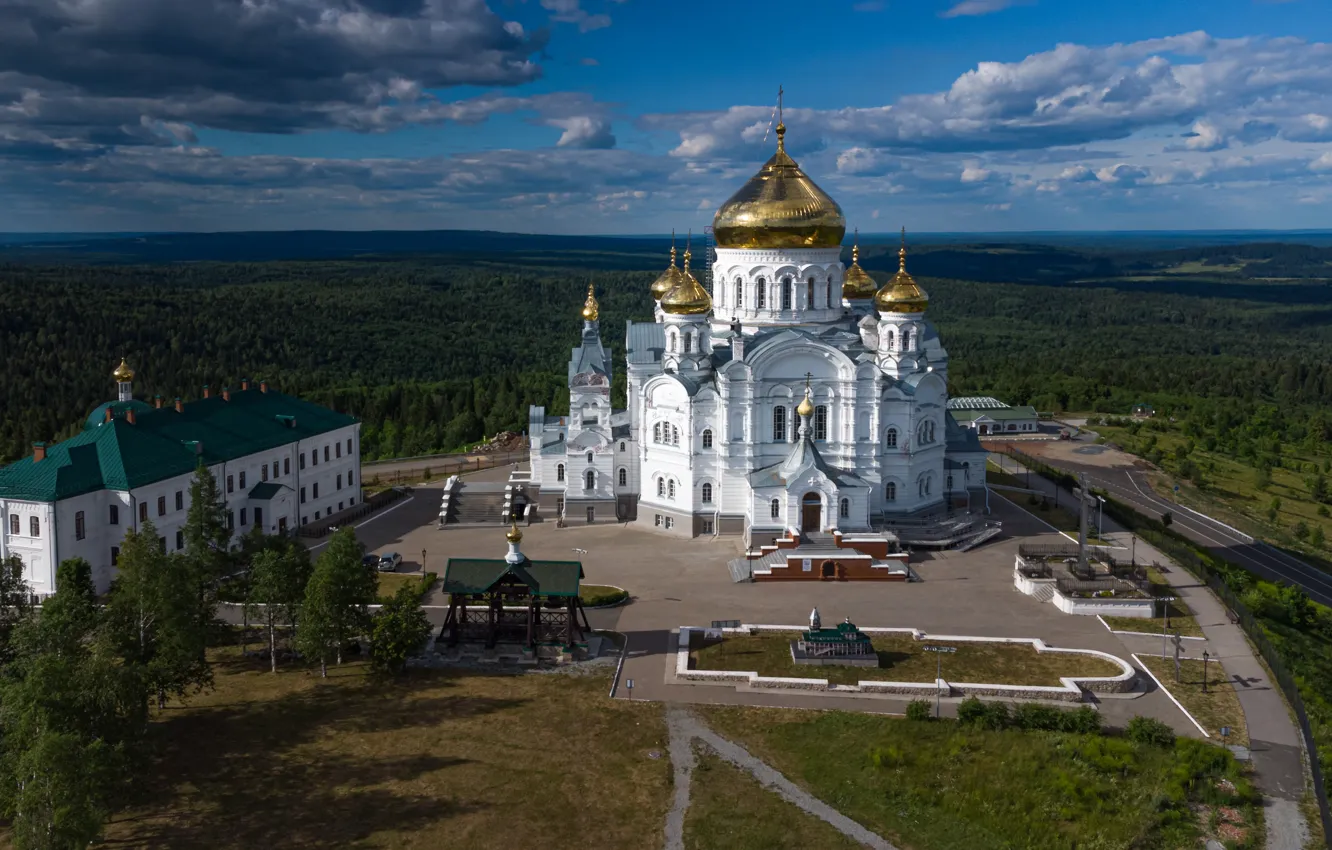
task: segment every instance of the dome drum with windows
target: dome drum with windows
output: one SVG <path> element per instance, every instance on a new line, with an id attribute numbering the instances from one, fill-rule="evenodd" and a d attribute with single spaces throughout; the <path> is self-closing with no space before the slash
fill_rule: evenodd
<path id="1" fill-rule="evenodd" d="M 875 306 L 879 312 L 906 314 L 923 313 L 928 305 L 928 296 L 906 270 L 905 230 L 903 229 L 903 244 L 899 251 L 899 270 L 885 285 L 876 292 L 874 299 Z"/>

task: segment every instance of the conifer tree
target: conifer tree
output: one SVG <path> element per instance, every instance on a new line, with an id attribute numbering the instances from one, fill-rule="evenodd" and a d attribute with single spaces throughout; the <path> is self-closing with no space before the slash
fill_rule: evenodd
<path id="1" fill-rule="evenodd" d="M 320 659 L 321 675 L 326 675 L 327 660 L 331 655 L 341 665 L 343 646 L 368 625 L 368 607 L 376 598 L 377 576 L 363 565 L 364 547 L 357 541 L 353 528 L 345 527 L 333 535 L 327 548 L 317 559 L 305 593 L 301 624 L 297 632 L 298 644 L 305 656 Z"/>
<path id="2" fill-rule="evenodd" d="M 196 563 L 201 576 L 206 580 L 215 580 L 226 575 L 231 562 L 228 553 L 231 535 L 226 524 L 226 513 L 221 493 L 213 476 L 201 461 L 189 486 L 189 506 L 183 531 L 186 555 Z"/>
<path id="3" fill-rule="evenodd" d="M 264 622 L 268 633 L 271 671 L 277 673 L 277 655 L 276 640 L 277 624 L 281 621 L 294 628 L 296 624 L 298 610 L 304 600 L 312 569 L 308 549 L 296 542 L 285 538 L 277 538 L 267 547 L 256 553 L 251 562 L 247 611 L 253 610 Z"/>
<path id="4" fill-rule="evenodd" d="M 403 585 L 372 617 L 371 648 L 371 666 L 376 672 L 389 675 L 396 675 L 402 672 L 409 657 L 420 649 L 431 634 L 431 626 L 420 603 L 420 590 L 412 585 Z"/>
<path id="5" fill-rule="evenodd" d="M 31 589 L 24 578 L 24 563 L 16 554 L 0 560 L 0 664 L 11 659 L 11 640 L 15 627 L 30 614 L 32 607 Z"/>

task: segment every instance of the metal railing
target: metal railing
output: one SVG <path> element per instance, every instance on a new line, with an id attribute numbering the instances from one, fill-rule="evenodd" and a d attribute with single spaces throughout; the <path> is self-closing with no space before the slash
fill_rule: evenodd
<path id="1" fill-rule="evenodd" d="M 396 470 L 376 472 L 373 464 L 363 464 L 362 480 L 369 485 L 378 484 L 400 484 L 406 481 L 417 481 L 425 477 L 446 477 L 450 475 L 483 470 L 525 461 L 530 457 L 526 451 L 520 451 L 476 456 L 464 455 L 438 456 L 438 463 L 433 459 L 418 470 Z M 382 464 L 399 463 L 403 461 L 394 460 L 378 462 Z"/>

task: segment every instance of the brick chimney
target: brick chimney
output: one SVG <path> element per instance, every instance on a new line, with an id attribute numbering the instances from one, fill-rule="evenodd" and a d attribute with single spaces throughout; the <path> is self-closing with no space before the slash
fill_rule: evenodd
<path id="1" fill-rule="evenodd" d="M 35 463 L 43 461 L 46 457 L 46 449 L 47 447 L 45 442 L 33 442 L 33 462 Z"/>
<path id="2" fill-rule="evenodd" d="M 154 396 L 154 408 L 158 409 L 162 408 L 163 404 L 163 400 L 162 395 L 158 394 Z"/>
<path id="3" fill-rule="evenodd" d="M 131 425 L 136 424 L 135 410 L 131 408 L 126 411 L 126 421 Z"/>
<path id="4" fill-rule="evenodd" d="M 209 385 L 204 385 L 203 390 L 203 398 L 210 398 L 211 394 L 211 390 Z"/>
<path id="5" fill-rule="evenodd" d="M 104 422 L 108 423 L 112 421 L 113 415 L 113 410 L 108 406 L 105 410 Z"/>
<path id="6" fill-rule="evenodd" d="M 265 380 L 261 380 L 259 386 L 261 392 L 266 393 L 268 390 L 268 382 Z"/>
<path id="7" fill-rule="evenodd" d="M 230 387 L 224 387 L 222 391 L 222 397 L 224 401 L 229 402 L 230 400 Z"/>
<path id="8" fill-rule="evenodd" d="M 183 402 L 181 398 L 177 397 L 174 400 L 174 406 L 177 413 L 183 413 Z"/>
<path id="9" fill-rule="evenodd" d="M 241 382 L 241 390 L 246 392 L 249 388 L 250 384 L 250 378 L 243 378 Z"/>

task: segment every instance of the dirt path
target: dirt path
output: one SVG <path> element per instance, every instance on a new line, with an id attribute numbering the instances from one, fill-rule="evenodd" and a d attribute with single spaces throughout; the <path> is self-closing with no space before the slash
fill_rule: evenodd
<path id="1" fill-rule="evenodd" d="M 690 797 L 690 779 L 695 762 L 693 740 L 699 740 L 729 763 L 753 776 L 767 789 L 776 793 L 808 814 L 820 819 L 853 840 L 876 850 L 898 850 L 893 845 L 797 786 L 781 774 L 737 744 L 716 734 L 685 707 L 671 704 L 667 709 L 667 723 L 670 736 L 669 749 L 675 772 L 675 796 L 672 809 L 667 815 L 665 845 L 666 850 L 683 850 L 683 827 Z"/>

